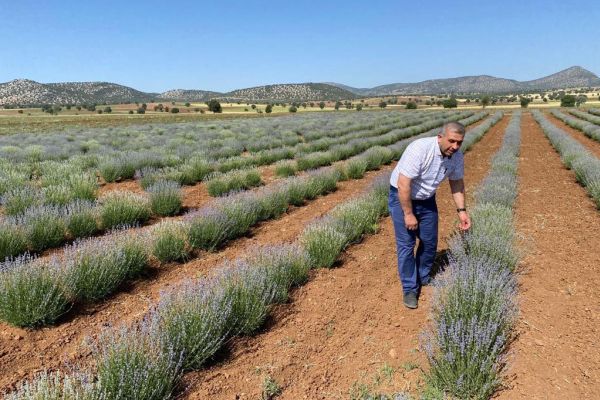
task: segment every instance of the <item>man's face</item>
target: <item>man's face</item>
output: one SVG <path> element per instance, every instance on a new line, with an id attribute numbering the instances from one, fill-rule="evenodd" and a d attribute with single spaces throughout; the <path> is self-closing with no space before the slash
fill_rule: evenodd
<path id="1" fill-rule="evenodd" d="M 458 151 L 464 140 L 464 135 L 457 132 L 451 131 L 447 131 L 445 135 L 438 134 L 438 142 L 442 155 L 449 157 L 457 151 Z"/>

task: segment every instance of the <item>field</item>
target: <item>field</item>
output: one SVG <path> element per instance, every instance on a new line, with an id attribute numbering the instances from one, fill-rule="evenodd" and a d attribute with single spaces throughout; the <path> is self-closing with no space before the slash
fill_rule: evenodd
<path id="1" fill-rule="evenodd" d="M 209 114 L 145 114 L 141 125 L 137 115 L 72 115 L 46 124 L 53 116 L 0 116 L 0 221 L 0 317 L 0 391 L 10 399 L 48 398 L 123 399 L 326 399 L 491 398 L 594 398 L 600 391 L 600 351 L 596 342 L 600 325 L 600 109 L 581 110 L 460 109 L 453 110 L 312 112 L 266 118 L 209 118 Z M 473 228 L 469 235 L 457 235 L 455 206 L 447 183 L 437 191 L 440 225 L 435 284 L 423 289 L 417 311 L 404 308 L 396 266 L 393 226 L 387 213 L 388 177 L 407 145 L 418 137 L 434 136 L 448 119 L 467 124 L 465 144 L 465 179 Z M 247 113 L 236 104 L 230 114 Z"/>

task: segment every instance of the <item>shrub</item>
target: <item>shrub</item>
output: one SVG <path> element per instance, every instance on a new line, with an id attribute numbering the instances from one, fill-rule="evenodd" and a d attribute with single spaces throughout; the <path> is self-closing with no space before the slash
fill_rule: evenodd
<path id="1" fill-rule="evenodd" d="M 59 246 L 66 239 L 66 229 L 63 209 L 53 206 L 39 206 L 30 208 L 16 220 L 24 227 L 30 250 L 39 251 Z"/>
<path id="2" fill-rule="evenodd" d="M 225 297 L 225 292 L 211 281 L 203 280 L 195 283 L 189 282 L 165 295 L 163 295 L 154 315 L 161 330 L 164 334 L 166 345 L 174 350 L 176 354 L 183 354 L 182 366 L 184 370 L 200 368 L 221 346 L 228 336 L 227 323 L 230 319 L 231 309 L 231 304 Z"/>
<path id="3" fill-rule="evenodd" d="M 322 267 L 329 268 L 333 266 L 339 255 L 344 248 L 347 242 L 346 236 L 337 229 L 337 224 L 332 218 L 324 218 L 311 223 L 303 232 L 300 240 L 310 257 L 312 269 Z"/>
<path id="4" fill-rule="evenodd" d="M 39 192 L 29 185 L 8 190 L 2 197 L 1 200 L 6 215 L 18 215 L 24 213 L 27 208 L 42 204 L 43 198 Z"/>
<path id="5" fill-rule="evenodd" d="M 68 176 L 67 180 L 67 184 L 71 190 L 72 196 L 74 199 L 89 200 L 93 200 L 96 198 L 96 194 L 98 186 L 97 178 L 91 174 L 87 173 L 76 173 Z"/>
<path id="6" fill-rule="evenodd" d="M 98 220 L 98 211 L 94 203 L 88 201 L 78 200 L 68 205 L 65 210 L 66 224 L 67 230 L 72 238 L 84 238 L 92 235 L 99 231 Z"/>
<path id="7" fill-rule="evenodd" d="M 377 229 L 377 222 L 379 218 L 379 209 L 376 204 L 367 196 L 361 198 L 355 199 L 341 204 L 335 207 L 330 214 L 336 222 L 336 227 L 338 231 L 343 233 L 348 243 L 359 241 L 364 233 L 375 233 Z"/>
<path id="8" fill-rule="evenodd" d="M 65 272 L 67 285 L 74 298 L 83 301 L 90 302 L 99 300 L 115 292 L 120 285 L 127 279 L 139 276 L 141 272 L 148 264 L 148 259 L 143 238 L 137 235 L 131 236 L 124 232 L 116 232 L 109 236 L 76 242 L 65 250 Z"/>
<path id="9" fill-rule="evenodd" d="M 222 111 L 222 107 L 218 100 L 214 99 L 212 99 L 207 103 L 209 111 L 213 112 L 214 113 L 221 113 Z"/>
<path id="10" fill-rule="evenodd" d="M 164 221 L 153 228 L 152 233 L 153 242 L 152 247 L 152 253 L 161 263 L 185 261 L 189 255 L 189 250 L 187 247 L 187 240 L 188 234 L 187 229 L 187 225 L 180 222 Z"/>
<path id="11" fill-rule="evenodd" d="M 286 177 L 295 175 L 297 171 L 296 162 L 292 160 L 281 160 L 275 164 L 275 172 L 276 176 L 281 177 Z"/>
<path id="12" fill-rule="evenodd" d="M 286 192 L 281 187 L 277 186 L 278 187 L 269 187 L 257 193 L 257 197 L 259 205 L 259 211 L 258 220 L 266 220 L 278 217 L 285 213 L 288 207 L 288 200 Z"/>
<path id="13" fill-rule="evenodd" d="M 361 158 L 353 158 L 355 159 L 348 160 L 345 164 L 345 172 L 349 179 L 361 179 L 364 175 L 367 169 L 368 163 L 365 159 Z"/>
<path id="14" fill-rule="evenodd" d="M 188 215 L 185 217 L 189 224 L 188 237 L 188 242 L 192 248 L 212 251 L 224 243 L 227 239 L 231 237 L 234 226 L 234 221 L 226 214 L 222 211 L 215 208 L 206 207 Z"/>
<path id="15" fill-rule="evenodd" d="M 573 95 L 564 95 L 561 99 L 561 107 L 574 107 L 576 104 L 577 98 Z"/>
<path id="16" fill-rule="evenodd" d="M 414 102 L 408 102 L 405 107 L 407 109 L 417 109 L 417 104 Z"/>
<path id="17" fill-rule="evenodd" d="M 116 227 L 120 225 L 129 225 L 144 222 L 150 218 L 151 210 L 148 200 L 143 196 L 128 192 L 119 192 L 115 191 L 109 193 L 101 199 L 101 219 L 104 229 L 108 229 Z"/>
<path id="18" fill-rule="evenodd" d="M 241 169 L 242 170 L 234 170 L 223 174 L 215 173 L 207 182 L 207 187 L 208 193 L 212 196 L 222 196 L 233 191 L 244 190 L 253 187 L 261 185 L 262 181 L 260 176 L 260 172 L 256 169 L 245 170 Z"/>
<path id="19" fill-rule="evenodd" d="M 181 375 L 181 368 L 180 355 L 165 349 L 163 338 L 159 336 L 156 329 L 144 321 L 138 326 L 105 331 L 99 339 L 94 351 L 101 398 L 120 400 L 135 399 L 166 399 L 170 397 Z"/>
<path id="20" fill-rule="evenodd" d="M 60 185 L 54 185 L 45 187 L 42 191 L 45 204 L 56 205 L 64 206 L 73 200 L 73 193 L 69 187 L 63 184 Z"/>
<path id="21" fill-rule="evenodd" d="M 237 238 L 247 233 L 252 225 L 256 223 L 260 220 L 261 212 L 261 207 L 259 199 L 252 194 L 244 193 L 240 193 L 225 197 L 219 202 L 217 206 L 230 220 L 232 224 L 230 231 L 229 239 Z"/>
<path id="22" fill-rule="evenodd" d="M 70 302 L 62 286 L 64 279 L 60 269 L 54 261 L 44 262 L 32 259 L 27 255 L 14 260 L 5 262 L 0 264 L 0 319 L 19 327 L 34 327 L 53 323 L 69 309 Z"/>
<path id="23" fill-rule="evenodd" d="M 153 213 L 160 216 L 172 216 L 178 214 L 182 207 L 183 197 L 180 186 L 177 182 L 161 180 L 148 187 L 147 191 L 150 195 L 150 206 Z"/>
<path id="24" fill-rule="evenodd" d="M 27 241 L 25 233 L 21 227 L 10 223 L 6 221 L 0 220 L 0 263 L 9 258 L 15 257 L 27 250 Z"/>
<path id="25" fill-rule="evenodd" d="M 87 400 L 92 400 L 97 392 L 97 386 L 92 376 L 88 373 L 78 373 L 64 374 L 60 372 L 52 372 L 44 371 L 35 375 L 31 380 L 20 383 L 15 391 L 8 394 L 5 400 L 35 400 L 39 399 L 50 400 L 64 400 L 68 399 Z"/>

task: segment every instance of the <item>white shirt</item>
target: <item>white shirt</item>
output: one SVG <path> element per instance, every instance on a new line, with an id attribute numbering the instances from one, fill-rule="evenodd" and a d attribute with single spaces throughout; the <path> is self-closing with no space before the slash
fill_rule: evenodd
<path id="1" fill-rule="evenodd" d="M 441 182 L 447 177 L 451 180 L 458 180 L 463 178 L 464 174 L 464 157 L 462 151 L 457 151 L 449 158 L 443 156 L 439 147 L 437 136 L 418 139 L 408 145 L 391 175 L 390 182 L 392 186 L 397 187 L 399 174 L 411 179 L 411 199 L 418 200 L 423 200 L 433 196 Z"/>

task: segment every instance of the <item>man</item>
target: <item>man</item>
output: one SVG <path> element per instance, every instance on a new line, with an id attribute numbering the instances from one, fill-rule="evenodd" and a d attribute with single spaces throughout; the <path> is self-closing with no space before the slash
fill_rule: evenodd
<path id="1" fill-rule="evenodd" d="M 470 218 L 465 207 L 464 184 L 464 163 L 463 154 L 459 150 L 464 138 L 465 130 L 464 126 L 457 122 L 449 122 L 444 124 L 440 133 L 435 137 L 417 139 L 407 147 L 391 175 L 390 184 L 389 207 L 394 226 L 398 261 L 398 269 L 404 293 L 403 301 L 405 306 L 412 309 L 417 308 L 420 286 L 430 284 L 430 274 L 436 254 L 438 235 L 438 214 L 435 193 L 440 183 L 448 176 L 453 198 L 457 208 L 460 230 L 468 230 L 471 225 Z M 415 256 L 414 249 L 418 237 L 419 243 Z"/>

